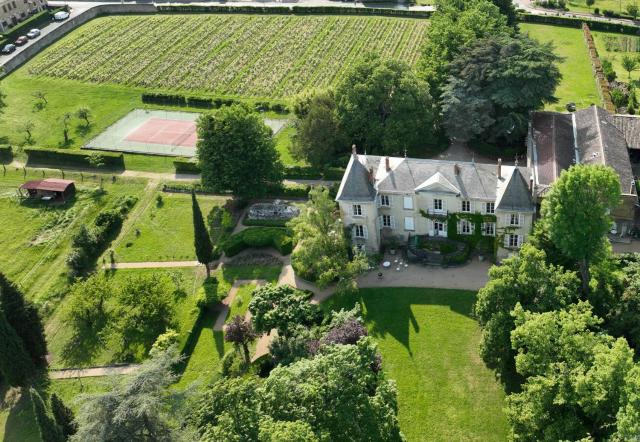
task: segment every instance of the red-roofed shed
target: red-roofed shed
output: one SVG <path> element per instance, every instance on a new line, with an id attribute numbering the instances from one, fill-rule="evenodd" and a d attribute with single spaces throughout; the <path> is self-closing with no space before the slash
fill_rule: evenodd
<path id="1" fill-rule="evenodd" d="M 64 201 L 75 194 L 75 181 L 52 178 L 47 179 L 28 181 L 19 188 L 22 190 L 26 190 L 29 198 L 39 198 L 47 200 L 60 200 Z"/>

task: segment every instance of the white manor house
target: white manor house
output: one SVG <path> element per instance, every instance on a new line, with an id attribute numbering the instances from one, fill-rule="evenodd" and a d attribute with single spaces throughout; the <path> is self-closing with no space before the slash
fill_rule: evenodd
<path id="1" fill-rule="evenodd" d="M 497 164 L 361 155 L 353 152 L 341 183 L 336 199 L 339 204 L 344 225 L 351 228 L 353 244 L 369 253 L 376 253 L 386 241 L 405 242 L 412 236 L 446 237 L 448 233 L 448 220 L 450 213 L 487 215 L 481 225 L 481 236 L 499 237 L 500 242 L 497 254 L 498 258 L 504 257 L 521 246 L 531 230 L 535 211 L 532 184 L 526 177 L 531 176 L 529 168 L 502 165 L 499 160 Z M 458 217 L 455 228 L 458 235 L 476 235 L 476 223 L 464 217 Z"/>

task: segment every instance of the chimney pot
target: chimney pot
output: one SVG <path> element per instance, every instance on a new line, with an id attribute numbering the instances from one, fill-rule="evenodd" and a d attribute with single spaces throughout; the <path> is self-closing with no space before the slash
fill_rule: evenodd
<path id="1" fill-rule="evenodd" d="M 532 195 L 533 195 L 534 184 L 534 180 L 533 177 L 530 177 L 529 184 L 529 189 Z"/>
<path id="2" fill-rule="evenodd" d="M 454 174 L 457 175 L 455 176 L 460 175 L 460 167 L 457 163 L 455 164 L 454 165 Z"/>
<path id="3" fill-rule="evenodd" d="M 374 174 L 373 168 L 370 167 L 368 173 L 369 171 L 369 180 L 372 185 L 375 183 Z"/>
<path id="4" fill-rule="evenodd" d="M 498 158 L 497 175 L 497 176 L 500 180 L 502 178 L 501 173 L 502 159 L 500 158 Z"/>
<path id="5" fill-rule="evenodd" d="M 355 144 L 352 144 L 352 153 L 353 155 L 357 155 L 357 151 L 356 146 Z"/>
<path id="6" fill-rule="evenodd" d="M 386 170 L 388 173 L 391 169 L 390 164 L 390 160 L 388 156 L 386 157 L 385 158 L 385 162 Z"/>

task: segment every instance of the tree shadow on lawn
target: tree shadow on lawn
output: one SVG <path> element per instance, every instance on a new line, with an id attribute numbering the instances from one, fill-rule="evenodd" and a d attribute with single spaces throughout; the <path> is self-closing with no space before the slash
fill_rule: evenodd
<path id="1" fill-rule="evenodd" d="M 177 373 L 184 373 L 195 350 L 198 343 L 205 333 L 212 333 L 215 344 L 215 349 L 217 352 L 220 359 L 224 356 L 224 336 L 222 331 L 212 330 L 218 316 L 219 312 L 213 309 L 209 309 L 201 315 L 196 324 L 186 343 L 182 353 L 184 357 L 177 368 Z"/>
<path id="2" fill-rule="evenodd" d="M 10 404 L 3 404 L 3 406 L 9 406 L 9 411 L 5 425 L 5 429 L 2 442 L 17 442 L 38 441 L 40 438 L 27 388 L 21 390 L 18 400 Z M 6 389 L 2 388 L 0 394 L 4 397 Z"/>
<path id="3" fill-rule="evenodd" d="M 461 315 L 471 318 L 473 306 L 476 299 L 476 293 L 471 291 L 423 288 L 379 288 L 375 289 L 362 289 L 353 294 L 335 297 L 327 301 L 325 308 L 333 310 L 346 309 L 352 309 L 356 303 L 360 304 L 363 316 L 369 328 L 370 334 L 375 337 L 390 335 L 405 347 L 412 358 L 413 356 L 409 340 L 411 328 L 416 333 L 420 331 L 420 326 L 412 310 L 412 305 L 436 305 L 447 306 L 451 310 Z"/>

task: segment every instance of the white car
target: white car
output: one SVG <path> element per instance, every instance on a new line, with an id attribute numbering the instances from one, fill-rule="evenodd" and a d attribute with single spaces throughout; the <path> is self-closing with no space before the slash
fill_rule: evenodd
<path id="1" fill-rule="evenodd" d="M 41 35 L 41 31 L 38 29 L 31 29 L 26 35 L 29 39 L 33 39 L 40 36 Z"/>
<path id="2" fill-rule="evenodd" d="M 67 19 L 70 15 L 69 12 L 65 11 L 60 11 L 54 14 L 54 20 L 58 21 L 62 21 Z"/>

